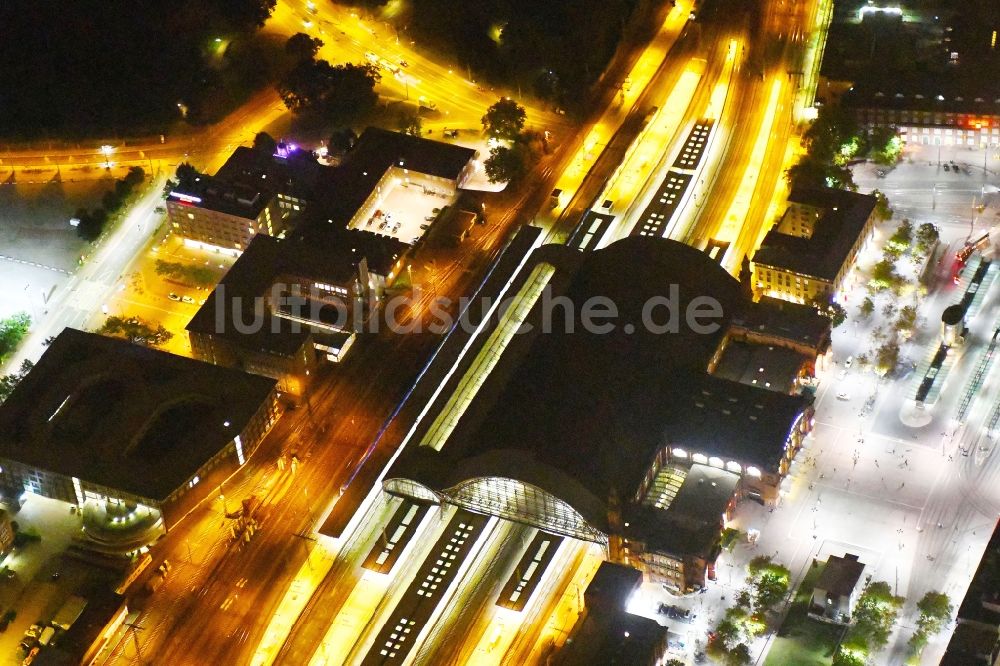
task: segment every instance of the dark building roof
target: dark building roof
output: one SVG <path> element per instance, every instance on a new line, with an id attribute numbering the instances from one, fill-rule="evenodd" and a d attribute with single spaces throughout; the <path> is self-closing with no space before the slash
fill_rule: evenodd
<path id="1" fill-rule="evenodd" d="M 642 574 L 633 568 L 603 561 L 585 592 L 586 617 L 574 630 L 564 646 L 556 655 L 554 663 L 568 665 L 589 665 L 593 664 L 634 666 L 655 663 L 665 649 L 668 630 L 653 620 L 628 613 L 625 609 L 628 599 L 641 583 Z"/>
<path id="2" fill-rule="evenodd" d="M 328 168 L 320 165 L 312 155 L 304 151 L 293 153 L 285 157 L 265 154 L 251 148 L 243 146 L 237 148 L 214 176 L 200 175 L 192 182 L 176 186 L 173 191 L 201 200 L 192 205 L 254 220 L 272 198 L 278 193 L 308 200 L 314 197 L 319 176 Z"/>
<path id="3" fill-rule="evenodd" d="M 367 260 L 370 272 L 385 276 L 407 249 L 406 245 L 393 238 L 331 225 L 329 229 L 313 227 L 303 234 L 287 239 L 279 239 L 261 234 L 256 235 L 187 325 L 187 331 L 237 339 L 241 345 L 280 355 L 295 354 L 306 341 L 310 332 L 308 327 L 281 317 L 274 317 L 264 309 L 262 299 L 275 283 L 286 279 L 297 278 L 335 284 L 344 284 L 352 281 L 358 274 L 357 266 L 363 257 Z M 249 331 L 247 324 L 255 320 L 255 307 L 261 308 L 258 318 L 263 323 Z M 237 315 L 245 325 L 237 328 Z"/>
<path id="4" fill-rule="evenodd" d="M 317 186 L 320 190 L 318 200 L 328 219 L 345 224 L 365 201 L 389 167 L 395 166 L 419 173 L 456 180 L 470 161 L 476 157 L 477 150 L 376 128 L 368 127 L 361 135 L 338 167 L 325 171 Z"/>
<path id="5" fill-rule="evenodd" d="M 817 207 L 825 211 L 817 222 L 811 239 L 780 233 L 775 226 L 767 234 L 753 258 L 754 262 L 824 279 L 834 281 L 877 203 L 874 196 L 832 188 L 797 188 L 792 191 L 788 198 L 789 202 Z"/>
<path id="6" fill-rule="evenodd" d="M 263 189 L 274 194 L 280 193 L 309 200 L 313 198 L 316 183 L 322 173 L 329 168 L 320 164 L 311 153 L 301 150 L 289 152 L 284 155 L 268 155 L 249 147 L 240 146 L 232 153 L 227 161 L 215 174 L 215 179 Z"/>
<path id="7" fill-rule="evenodd" d="M 832 323 L 830 318 L 819 313 L 814 306 L 795 303 L 775 298 L 764 296 L 758 302 L 752 303 L 732 319 L 732 326 L 742 328 L 754 333 L 786 340 L 815 349 L 818 355 L 824 353 L 829 348 Z"/>
<path id="8" fill-rule="evenodd" d="M 561 324 L 550 333 L 542 333 L 542 302 L 527 319 L 536 332 L 520 340 L 517 335 L 440 453 L 405 449 L 389 476 L 411 478 L 439 489 L 452 487 L 464 477 L 505 476 L 536 485 L 569 503 L 595 528 L 607 531 L 607 503 L 612 496 L 633 497 L 659 449 L 667 445 L 738 460 L 765 469 L 776 469 L 792 427 L 808 404 L 807 399 L 725 381 L 705 374 L 730 317 L 744 305 L 739 283 L 704 253 L 669 239 L 633 236 L 586 255 L 565 247 L 544 246 L 534 255 L 557 263 L 565 257 L 565 294 L 579 315 L 583 305 L 597 295 L 611 300 L 618 312 L 614 330 L 605 334 L 583 330 L 579 317 L 570 333 Z M 673 292 L 681 320 L 675 333 L 656 333 L 642 324 L 645 304 Z M 688 305 L 699 296 L 713 297 L 722 309 L 717 330 L 703 334 L 689 328 L 683 316 Z M 666 322 L 666 306 L 652 314 L 657 324 Z M 558 308 L 551 320 L 561 322 Z"/>
<path id="9" fill-rule="evenodd" d="M 958 618 L 982 622 L 1000 626 L 1000 523 L 995 529 L 958 611 Z"/>
<path id="10" fill-rule="evenodd" d="M 854 590 L 862 575 L 865 565 L 858 560 L 858 556 L 846 553 L 844 557 L 830 555 L 818 580 L 814 587 L 826 591 L 829 595 L 850 596 Z"/>
<path id="11" fill-rule="evenodd" d="M 1000 654 L 1000 633 L 997 626 L 974 621 L 964 621 L 959 619 L 939 666 L 991 666 L 996 663 L 996 659 Z"/>
<path id="12" fill-rule="evenodd" d="M 792 349 L 785 347 L 731 340 L 727 345 L 713 373 L 716 377 L 785 393 L 791 392 L 803 366 L 811 362 L 809 357 Z"/>
<path id="13" fill-rule="evenodd" d="M 274 380 L 208 364 L 112 338 L 67 328 L 55 339 L 29 373 L 0 408 L 0 457 L 34 467 L 161 501 L 192 477 L 201 466 L 238 436 L 274 390 Z"/>
<path id="14" fill-rule="evenodd" d="M 718 547 L 723 517 L 734 494 L 740 477 L 732 472 L 702 464 L 694 464 L 690 468 L 674 499 L 666 509 L 645 505 L 635 505 L 626 509 L 626 523 L 625 536 L 645 543 L 647 549 L 670 553 L 678 556 L 689 555 L 711 558 Z"/>

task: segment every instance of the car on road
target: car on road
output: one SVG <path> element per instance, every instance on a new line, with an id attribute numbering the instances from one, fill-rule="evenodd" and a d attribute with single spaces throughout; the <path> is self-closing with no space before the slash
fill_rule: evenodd
<path id="1" fill-rule="evenodd" d="M 173 292 L 168 293 L 168 298 L 173 301 L 180 301 L 181 297 L 177 294 Z"/>
<path id="2" fill-rule="evenodd" d="M 853 356 L 849 356 L 846 360 L 844 364 L 844 368 L 847 369 L 851 368 L 852 365 L 854 360 Z"/>
<path id="3" fill-rule="evenodd" d="M 420 224 L 420 228 L 421 230 L 425 230 L 429 229 L 430 225 L 428 224 Z"/>
<path id="4" fill-rule="evenodd" d="M 189 296 L 185 295 L 181 297 L 181 299 L 184 303 L 191 304 L 195 304 L 195 299 Z"/>
<path id="5" fill-rule="evenodd" d="M 409 63 L 405 60 L 400 60 L 399 63 L 400 66 L 405 68 L 409 66 Z"/>
<path id="6" fill-rule="evenodd" d="M 850 400 L 850 396 L 847 392 L 841 391 L 836 394 L 836 398 L 839 400 L 848 401 Z"/>

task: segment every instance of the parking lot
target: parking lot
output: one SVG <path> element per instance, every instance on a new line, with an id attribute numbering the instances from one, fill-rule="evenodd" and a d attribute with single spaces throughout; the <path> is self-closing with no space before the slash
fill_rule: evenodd
<path id="1" fill-rule="evenodd" d="M 354 227 L 393 237 L 405 243 L 413 244 L 426 232 L 425 228 L 433 219 L 437 211 L 451 203 L 457 192 L 438 181 L 422 177 L 418 174 L 411 174 L 407 181 L 397 181 L 389 187 L 384 195 L 375 205 L 376 211 L 369 219 L 360 223 Z"/>

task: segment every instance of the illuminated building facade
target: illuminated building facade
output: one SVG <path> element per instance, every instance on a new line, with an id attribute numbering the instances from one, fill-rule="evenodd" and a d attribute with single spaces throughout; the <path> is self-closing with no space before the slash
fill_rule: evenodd
<path id="1" fill-rule="evenodd" d="M 533 526 L 556 534 L 605 544 L 610 560 L 642 568 L 648 578 L 685 590 L 702 588 L 711 572 L 725 518 L 738 500 L 776 503 L 781 483 L 812 424 L 811 399 L 709 375 L 709 363 L 734 322 L 755 306 L 732 277 L 706 254 L 672 240 L 635 236 L 585 254 L 564 246 L 542 246 L 527 255 L 509 278 L 495 271 L 502 298 L 512 298 L 513 307 L 493 314 L 460 350 L 455 372 L 449 376 L 383 481 L 384 491 L 426 502 L 446 503 Z M 709 296 L 721 308 L 716 326 L 704 331 L 683 323 L 672 333 L 640 325 L 642 312 L 653 299 L 669 293 L 676 295 L 676 310 L 682 312 L 696 299 Z M 577 306 L 567 324 L 564 310 L 551 311 L 552 299 L 581 306 L 599 295 L 615 304 L 617 317 L 612 328 L 598 332 L 584 325 Z"/>
<path id="2" fill-rule="evenodd" d="M 788 207 L 778 224 L 768 232 L 752 260 L 753 285 L 755 294 L 801 303 L 823 305 L 837 299 L 845 286 L 848 273 L 852 270 L 858 254 L 874 232 L 876 197 L 833 188 L 796 188 L 788 196 Z"/>
<path id="3" fill-rule="evenodd" d="M 275 380 L 227 369 L 110 338 L 67 328 L 60 334 L 0 408 L 0 486 L 10 499 L 28 492 L 82 506 L 88 502 L 106 502 L 158 511 L 167 530 L 203 499 L 218 493 L 219 484 L 248 460 L 278 418 Z"/>

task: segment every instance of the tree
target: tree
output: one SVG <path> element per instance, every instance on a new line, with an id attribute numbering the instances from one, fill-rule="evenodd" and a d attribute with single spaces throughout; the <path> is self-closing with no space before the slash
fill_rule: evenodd
<path id="1" fill-rule="evenodd" d="M 258 132 L 255 136 L 253 142 L 253 149 L 262 155 L 270 157 L 274 155 L 277 151 L 277 141 L 269 134 L 265 132 Z"/>
<path id="2" fill-rule="evenodd" d="M 844 307 L 838 303 L 834 302 L 830 302 L 826 309 L 825 314 L 830 317 L 832 327 L 837 328 L 845 322 L 847 317 L 847 313 Z"/>
<path id="3" fill-rule="evenodd" d="M 300 62 L 279 81 L 277 89 L 287 108 L 296 113 L 312 112 L 321 115 L 329 122 L 336 125 L 349 125 L 374 109 L 379 97 L 374 89 L 381 76 L 376 68 L 369 64 L 344 64 L 333 67 L 325 60 Z"/>
<path id="4" fill-rule="evenodd" d="M 896 323 L 897 329 L 903 332 L 911 333 L 916 328 L 917 310 L 915 306 L 909 305 L 899 309 L 899 317 Z"/>
<path id="5" fill-rule="evenodd" d="M 35 365 L 32 361 L 25 359 L 22 362 L 17 371 L 8 375 L 0 376 L 0 403 L 2 403 L 13 391 L 17 386 L 30 372 Z"/>
<path id="6" fill-rule="evenodd" d="M 726 666 L 748 666 L 752 661 L 752 659 L 749 648 L 745 643 L 739 643 L 730 650 L 727 655 L 725 660 Z"/>
<path id="7" fill-rule="evenodd" d="M 155 263 L 155 270 L 157 274 L 198 287 L 206 287 L 214 285 L 217 281 L 215 273 L 210 269 L 203 266 L 197 266 L 157 259 Z"/>
<path id="8" fill-rule="evenodd" d="M 753 597 L 753 613 L 761 614 L 777 605 L 784 597 L 787 592 L 790 578 L 790 572 L 786 567 L 773 562 L 769 556 L 759 556 L 752 559 L 748 564 L 749 582 Z"/>
<path id="9" fill-rule="evenodd" d="M 866 296 L 859 307 L 859 311 L 860 315 L 863 319 L 869 319 L 873 313 L 875 309 L 875 305 L 871 298 Z"/>
<path id="10" fill-rule="evenodd" d="M 187 162 L 183 162 L 178 165 L 175 173 L 178 184 L 183 187 L 191 187 L 196 180 L 202 175 L 197 169 Z"/>
<path id="11" fill-rule="evenodd" d="M 485 172 L 490 182 L 495 183 L 505 182 L 516 183 L 522 179 L 527 173 L 529 168 L 527 151 L 525 147 L 518 143 L 509 148 L 501 145 L 493 148 L 484 163 Z"/>
<path id="12" fill-rule="evenodd" d="M 404 134 L 418 137 L 422 135 L 422 122 L 418 113 L 403 110 L 399 115 L 397 119 L 397 128 Z"/>
<path id="13" fill-rule="evenodd" d="M 899 225 L 893 235 L 887 240 L 887 248 L 892 248 L 895 252 L 900 253 L 904 252 L 910 247 L 913 237 L 913 229 L 912 224 L 908 219 L 904 219 Z"/>
<path id="14" fill-rule="evenodd" d="M 832 666 L 866 666 L 866 660 L 856 652 L 847 650 L 846 651 L 842 646 L 835 654 L 832 661 Z"/>
<path id="15" fill-rule="evenodd" d="M 893 261 L 889 259 L 883 259 L 873 267 L 872 276 L 869 285 L 876 292 L 898 285 L 901 280 L 895 270 L 895 265 Z"/>
<path id="16" fill-rule="evenodd" d="M 233 28 L 240 30 L 263 27 L 266 22 L 270 17 L 276 5 L 276 0 L 220 0 L 220 11 Z"/>
<path id="17" fill-rule="evenodd" d="M 108 218 L 106 210 L 102 208 L 96 208 L 88 212 L 85 208 L 81 208 L 76 211 L 75 216 L 80 221 L 77 227 L 77 233 L 80 238 L 87 241 L 93 241 L 100 237 Z"/>
<path id="18" fill-rule="evenodd" d="M 915 235 L 917 252 L 923 255 L 927 253 L 930 249 L 939 239 L 939 230 L 933 223 L 923 223 L 917 227 Z"/>
<path id="19" fill-rule="evenodd" d="M 889 301 L 882 307 L 882 315 L 887 319 L 892 317 L 896 312 L 896 306 L 893 301 Z"/>
<path id="20" fill-rule="evenodd" d="M 313 61 L 323 44 L 322 40 L 301 32 L 295 34 L 288 38 L 285 45 L 285 52 L 294 59 L 296 63 L 308 61 Z"/>
<path id="21" fill-rule="evenodd" d="M 487 109 L 486 113 L 482 118 L 482 123 L 484 130 L 490 137 L 501 140 L 514 141 L 518 139 L 524 127 L 526 119 L 526 110 L 510 98 L 504 98 L 499 100 Z"/>
<path id="22" fill-rule="evenodd" d="M 877 219 L 884 221 L 890 220 L 894 212 L 889 205 L 887 197 L 881 191 L 876 189 L 871 193 L 876 199 L 876 205 L 874 211 Z"/>
<path id="23" fill-rule="evenodd" d="M 934 591 L 928 591 L 917 604 L 920 615 L 917 625 L 929 635 L 936 633 L 950 620 L 954 608 L 946 594 Z"/>
<path id="24" fill-rule="evenodd" d="M 868 141 L 870 148 L 870 156 L 875 163 L 882 165 L 894 165 L 899 159 L 902 152 L 902 141 L 898 133 L 897 128 L 889 126 L 877 126 L 871 130 L 868 136 Z"/>
<path id="25" fill-rule="evenodd" d="M 97 332 L 103 335 L 121 338 L 135 344 L 146 346 L 158 346 L 164 344 L 172 338 L 173 334 L 168 331 L 160 324 L 155 327 L 136 317 L 120 317 L 112 316 L 107 318 L 105 323 Z"/>
<path id="26" fill-rule="evenodd" d="M 898 342 L 893 339 L 889 339 L 876 351 L 875 366 L 875 370 L 879 375 L 884 376 L 894 371 L 898 363 L 900 350 Z"/>
<path id="27" fill-rule="evenodd" d="M 846 640 L 849 644 L 862 646 L 868 651 L 878 651 L 885 647 L 888 643 L 892 628 L 898 616 L 898 612 L 905 600 L 901 597 L 894 596 L 888 583 L 881 581 L 870 583 L 859 598 L 852 617 L 854 623 Z"/>

